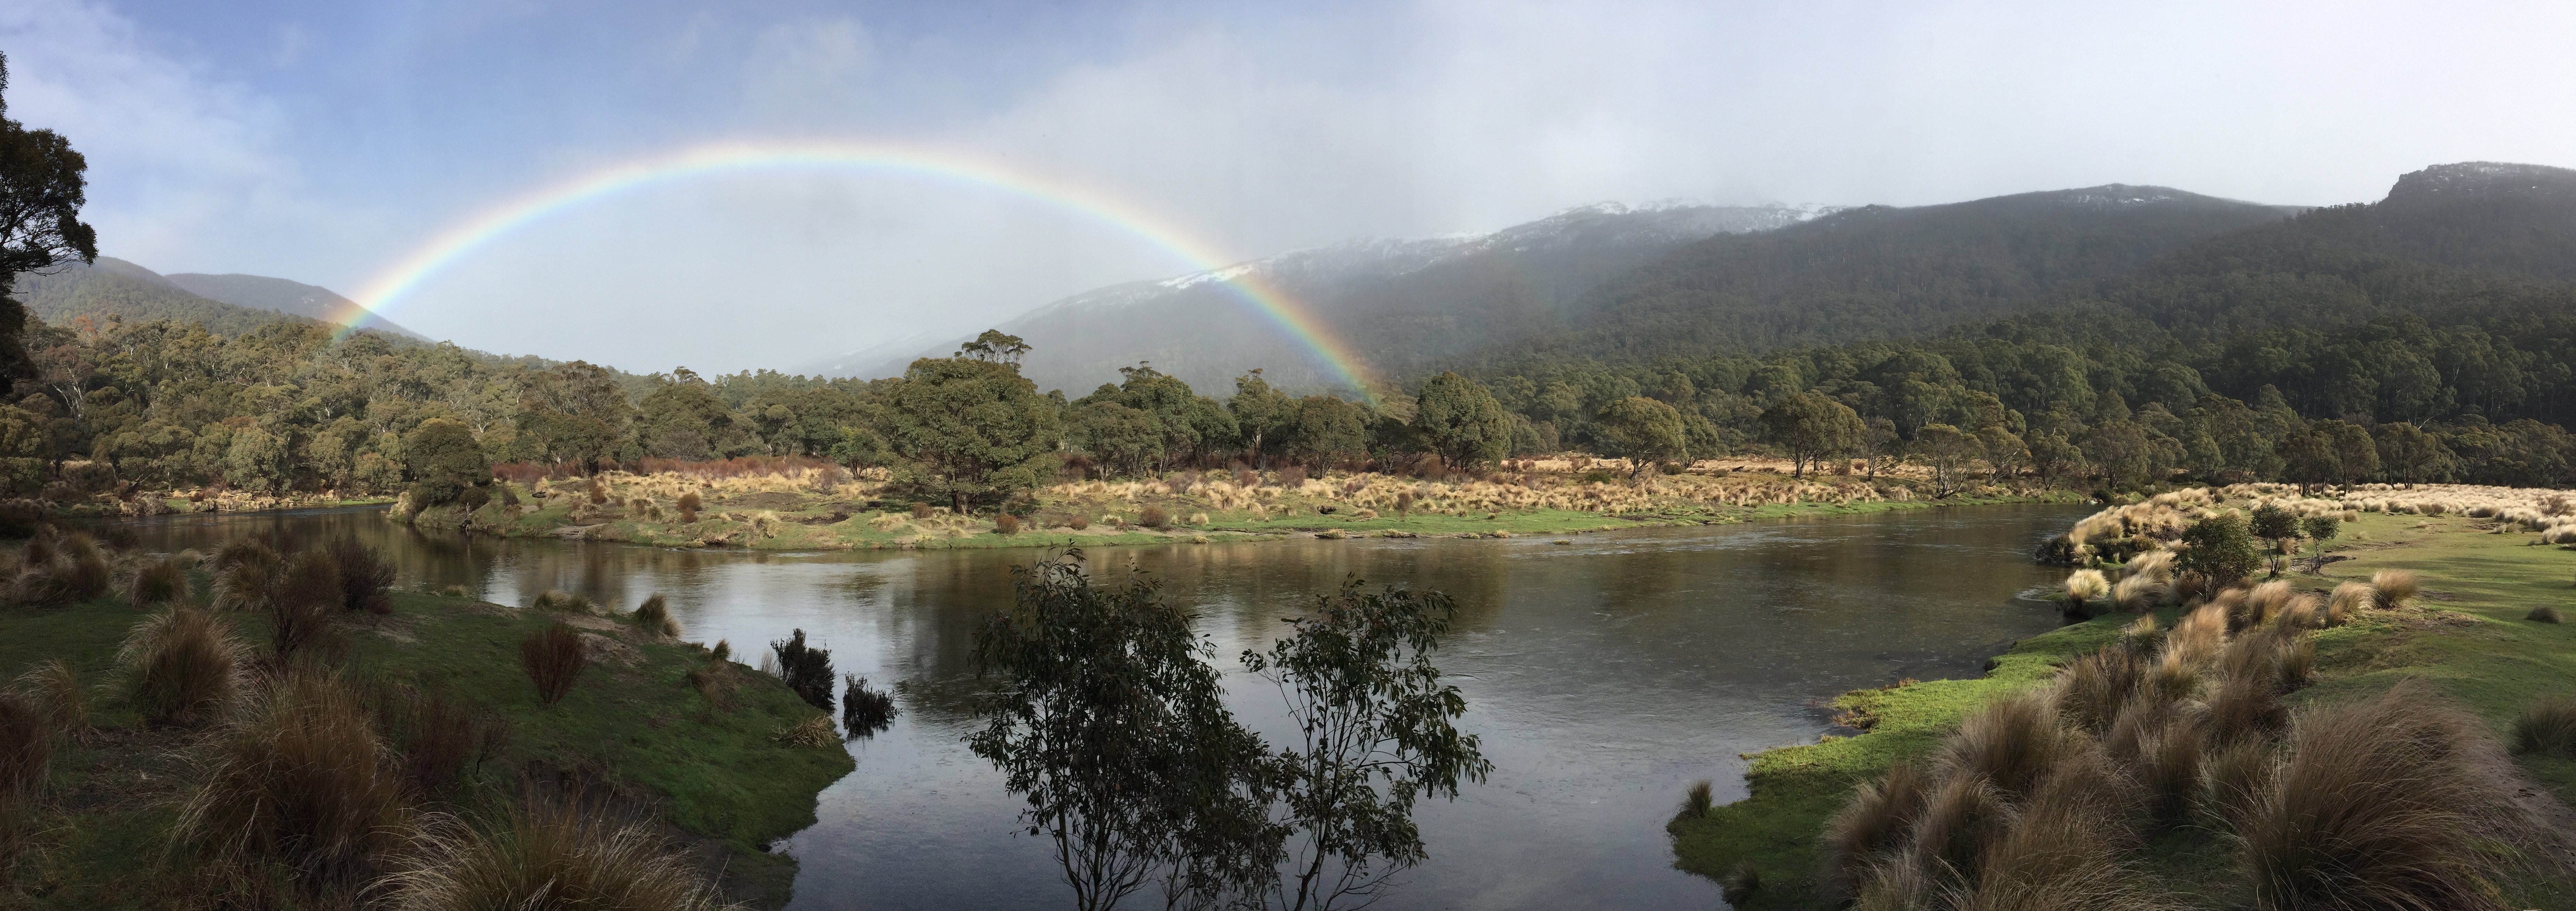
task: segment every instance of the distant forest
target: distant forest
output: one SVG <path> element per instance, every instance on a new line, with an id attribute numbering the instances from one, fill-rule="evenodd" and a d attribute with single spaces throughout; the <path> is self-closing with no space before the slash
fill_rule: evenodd
<path id="1" fill-rule="evenodd" d="M 1676 252 L 1600 289 L 1565 331 L 1460 356 L 1368 401 L 1282 391 L 1248 368 L 1228 389 L 1202 390 L 1141 364 L 1088 393 L 1041 392 L 1019 372 L 1028 344 L 997 332 L 890 379 L 832 380 L 775 373 L 633 375 L 587 364 L 505 358 L 363 332 L 337 343 L 320 323 L 227 310 L 33 322 L 23 337 L 31 372 L 0 411 L 0 482 L 10 495 L 70 501 L 110 492 L 222 485 L 245 490 L 386 494 L 409 489 L 470 438 L 472 462 L 576 473 L 666 461 L 795 456 L 893 470 L 902 495 L 1002 507 L 1052 478 L 1135 475 L 1229 464 L 1465 470 L 1514 456 L 1576 450 L 1649 462 L 1773 454 L 1829 470 L 1874 472 L 1907 459 L 2061 483 L 2142 489 L 2178 479 L 2576 485 L 2576 283 L 2576 173 L 2536 168 L 2556 182 L 2507 193 L 2439 169 L 2408 176 L 2386 202 L 2298 214 L 2195 197 L 2170 217 L 2126 214 L 2135 201 L 2057 200 L 2016 221 L 1972 205 L 1840 215 L 1766 234 L 1726 235 Z M 125 289 L 37 283 L 20 290 L 61 302 Z M 2113 205 L 2092 228 L 2073 212 Z"/>

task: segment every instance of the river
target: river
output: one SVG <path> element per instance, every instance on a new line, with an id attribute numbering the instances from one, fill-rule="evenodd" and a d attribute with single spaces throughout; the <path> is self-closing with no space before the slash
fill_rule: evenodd
<path id="1" fill-rule="evenodd" d="M 1157 574 L 1171 597 L 1198 610 L 1229 674 L 1229 701 L 1256 729 L 1278 717 L 1276 691 L 1240 671 L 1235 655 L 1267 645 L 1302 601 L 1350 576 L 1449 591 L 1462 613 L 1438 663 L 1469 699 L 1462 727 L 1480 737 L 1495 773 L 1453 802 L 1426 802 L 1417 815 L 1431 856 L 1380 901 L 1383 909 L 1544 909 L 1722 907 L 1715 883 L 1674 870 L 1664 826 L 1691 781 L 1712 779 L 1721 803 L 1743 796 L 1741 752 L 1813 739 L 1829 727 L 1813 704 L 1840 691 L 1902 679 L 1975 675 L 1987 656 L 2059 622 L 2045 591 L 2056 577 L 2027 558 L 2034 545 L 2086 513 L 2080 506 L 1993 506 L 1687 528 L 1649 528 L 1550 538 L 1301 540 L 1097 549 L 1089 555 L 1096 572 Z M 624 608 L 663 592 L 690 640 L 728 639 L 743 656 L 799 627 L 831 652 L 838 670 L 898 685 L 899 718 L 888 731 L 849 744 L 858 769 L 821 794 L 817 824 L 775 846 L 801 859 L 793 909 L 1060 908 L 1071 899 L 1044 841 L 1019 834 L 1016 802 L 990 766 L 965 750 L 975 624 L 1009 600 L 1009 566 L 1034 559 L 1035 551 L 769 553 L 467 537 L 416 531 L 367 509 L 171 518 L 137 523 L 147 549 L 211 548 L 240 534 L 355 535 L 393 558 L 403 587 L 463 585 L 491 601 L 524 605 L 548 588 L 579 592 Z"/>

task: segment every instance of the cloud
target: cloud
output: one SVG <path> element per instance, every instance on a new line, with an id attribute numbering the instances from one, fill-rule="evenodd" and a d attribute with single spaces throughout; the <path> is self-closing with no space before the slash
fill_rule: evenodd
<path id="1" fill-rule="evenodd" d="M 870 72 L 877 56 L 870 35 L 857 20 L 844 18 L 776 23 L 764 29 L 754 38 L 741 66 L 742 106 L 749 119 L 774 123 L 845 115 L 866 101 L 866 87 L 860 80 Z"/>
<path id="2" fill-rule="evenodd" d="M 278 108 L 240 88 L 209 79 L 204 73 L 149 48 L 131 23 L 96 4 L 59 0 L 16 4 L 0 10 L 0 45 L 9 49 L 9 114 L 31 128 L 51 128 L 67 136 L 89 162 L 89 203 L 83 216 L 99 230 L 102 252 L 164 271 L 232 271 L 299 260 L 300 252 L 280 248 L 329 236 L 337 217 L 305 197 L 298 164 L 285 147 L 286 118 Z"/>

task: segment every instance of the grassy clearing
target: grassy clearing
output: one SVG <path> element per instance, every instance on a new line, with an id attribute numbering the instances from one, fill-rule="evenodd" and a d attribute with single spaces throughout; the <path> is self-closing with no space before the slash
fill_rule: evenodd
<path id="1" fill-rule="evenodd" d="M 1500 537 L 1563 534 L 1645 525 L 1709 524 L 1802 515 L 1836 515 L 1941 505 L 2079 501 L 2080 495 L 2028 486 L 1991 486 L 1936 501 L 1918 492 L 1919 480 L 1826 475 L 1795 478 L 1769 472 L 1708 467 L 1676 475 L 1610 473 L 1564 461 L 1444 480 L 1336 472 L 1309 479 L 1296 472 L 1178 472 L 1156 480 L 1067 482 L 1039 491 L 1032 515 L 1014 518 L 1007 531 L 991 516 L 953 516 L 945 506 L 890 504 L 883 482 L 826 469 L 791 469 L 760 475 L 704 477 L 672 472 L 644 475 L 610 472 L 593 479 L 511 484 L 510 492 L 468 514 L 460 505 L 424 511 L 413 522 L 511 536 L 559 535 L 662 546 L 731 546 L 773 550 L 885 549 L 1144 545 L 1292 537 Z"/>
<path id="2" fill-rule="evenodd" d="M 820 715 L 774 679 L 735 665 L 713 663 L 705 650 L 610 617 L 540 612 L 420 593 L 394 592 L 386 615 L 352 613 L 336 619 L 345 649 L 339 663 L 351 681 L 412 688 L 498 719 L 501 734 L 438 805 L 468 813 L 496 812 L 532 783 L 612 796 L 619 804 L 642 809 L 684 832 L 701 862 L 723 868 L 733 893 L 764 907 L 784 903 L 794 872 L 793 860 L 762 853 L 760 846 L 813 823 L 816 793 L 854 767 L 845 750 L 783 744 L 778 734 Z M 0 904 L 12 907 L 136 908 L 165 906 L 184 865 L 170 859 L 168 834 L 200 769 L 185 757 L 201 754 L 220 727 L 147 727 L 134 704 L 111 695 L 119 642 L 149 613 L 109 596 L 58 608 L 0 607 L 0 676 L 12 677 L 49 659 L 61 659 L 90 692 L 90 733 L 56 751 L 45 798 L 33 806 L 35 835 L 0 870 Z M 594 658 L 559 702 L 544 706 L 519 661 L 521 640 L 560 621 L 575 626 Z M 211 615 L 245 643 L 271 641 L 264 612 L 226 611 Z"/>
<path id="3" fill-rule="evenodd" d="M 2546 698 L 2576 694 L 2576 629 L 2525 619 L 2535 605 L 2576 601 L 2576 552 L 2544 543 L 2534 528 L 2505 517 L 2364 512 L 2345 524 L 2318 571 L 2287 576 L 2296 589 L 2323 598 L 2341 583 L 2366 580 L 2380 570 L 2401 569 L 2420 573 L 2423 592 L 2410 609 L 2361 609 L 2350 624 L 2315 631 L 2312 682 L 2283 700 L 2296 710 L 2357 705 L 2412 679 L 2468 712 L 2481 735 L 2510 746 L 2517 718 Z M 1762 888 L 1741 894 L 1743 908 L 1831 908 L 1818 836 L 1858 784 L 1881 779 L 1898 761 L 1926 761 L 1969 715 L 1999 698 L 2045 686 L 2060 665 L 2117 640 L 2133 615 L 2114 613 L 2023 641 L 1995 659 L 1990 674 L 1977 680 L 1933 681 L 1846 693 L 1833 702 L 1845 722 L 1867 732 L 1750 755 L 1749 798 L 1696 816 L 1684 814 L 1670 825 L 1678 867 L 1722 881 L 1735 879 L 1747 861 L 1759 870 Z M 2141 851 L 2144 880 L 2185 907 L 2237 907 L 2254 902 L 2219 825 L 2163 829 Z M 2512 908 L 2576 908 L 2576 893 L 2552 876 L 2528 869 L 2504 884 Z M 2527 752 L 2514 765 L 2565 801 L 2576 801 L 2576 760 Z M 2176 612 L 2169 607 L 2156 614 L 2159 628 L 2172 628 Z M 2229 761 L 2213 750 L 2212 764 Z"/>

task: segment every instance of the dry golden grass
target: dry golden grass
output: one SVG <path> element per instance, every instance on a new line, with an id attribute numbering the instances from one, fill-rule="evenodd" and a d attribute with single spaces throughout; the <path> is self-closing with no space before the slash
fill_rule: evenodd
<path id="1" fill-rule="evenodd" d="M 377 881 L 371 892 L 386 906 L 401 911 L 485 911 L 489 909 L 595 909 L 599 911 L 714 911 L 724 906 L 715 890 L 654 826 L 565 800 L 536 800 L 477 827 L 447 814 L 432 816 L 420 826 L 394 872 Z"/>
<path id="2" fill-rule="evenodd" d="M 196 751 L 197 779 L 171 832 L 174 843 L 192 850 L 199 861 L 225 870 L 254 871 L 266 865 L 284 869 L 307 894 L 346 894 L 380 873 L 379 863 L 398 847 L 407 812 L 400 773 L 373 729 L 368 709 L 337 678 L 317 673 L 294 673 L 276 681 L 215 730 Z M 238 878 L 257 879 L 256 871 Z"/>

